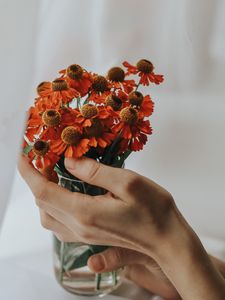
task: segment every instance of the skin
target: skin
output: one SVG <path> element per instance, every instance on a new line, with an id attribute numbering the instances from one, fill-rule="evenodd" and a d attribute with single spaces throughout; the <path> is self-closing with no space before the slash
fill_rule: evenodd
<path id="1" fill-rule="evenodd" d="M 40 216 L 43 227 L 54 232 L 60 240 L 67 242 L 79 241 L 90 244 L 107 245 L 112 245 L 113 247 L 100 254 L 92 256 L 87 263 L 95 272 L 110 271 L 121 266 L 126 266 L 125 270 L 127 277 L 147 289 L 169 300 L 183 299 L 188 300 L 221 300 L 225 298 L 224 264 L 218 260 L 209 257 L 197 236 L 176 207 L 174 200 L 170 193 L 154 182 L 147 178 L 128 170 L 109 167 L 87 158 L 76 159 L 66 159 L 65 164 L 68 171 L 75 176 L 88 183 L 104 188 L 109 191 L 106 195 L 96 196 L 94 197 L 78 193 L 73 193 L 57 185 L 54 173 L 48 171 L 43 175 L 33 168 L 24 156 L 20 158 L 19 165 L 20 173 L 31 189 L 34 195 L 40 211 Z"/>

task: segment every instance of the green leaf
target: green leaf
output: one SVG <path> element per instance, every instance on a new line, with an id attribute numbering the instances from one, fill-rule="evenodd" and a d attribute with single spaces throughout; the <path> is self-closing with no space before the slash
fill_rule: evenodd
<path id="1" fill-rule="evenodd" d="M 107 165 L 111 165 L 111 162 L 114 157 L 115 157 L 115 153 L 117 152 L 119 145 L 121 141 L 121 137 L 119 135 L 114 141 L 110 147 L 108 147 L 101 162 Z"/>
<path id="2" fill-rule="evenodd" d="M 89 257 L 93 255 L 92 251 L 89 249 L 85 251 L 80 255 L 76 257 L 72 260 L 70 260 L 66 263 L 65 263 L 63 267 L 65 271 L 69 271 L 75 269 L 83 267 L 87 265 L 87 260 L 88 262 Z"/>
<path id="3" fill-rule="evenodd" d="M 93 245 L 89 245 L 90 250 L 94 253 L 93 254 L 101 253 L 102 252 L 109 248 L 109 246 L 105 246 Z"/>
<path id="4" fill-rule="evenodd" d="M 90 257 L 95 254 L 102 252 L 108 248 L 108 246 L 89 245 L 87 250 L 86 250 L 79 255 L 75 256 L 74 256 L 71 251 L 71 255 L 66 255 L 69 249 L 65 250 L 64 254 L 66 262 L 64 264 L 63 269 L 66 271 L 68 271 L 86 266 L 89 258 Z M 70 245 L 73 247 L 73 244 Z"/>
<path id="5" fill-rule="evenodd" d="M 33 146 L 29 145 L 27 146 L 23 149 L 23 153 L 26 155 L 28 155 L 28 153 L 32 150 Z"/>
<path id="6" fill-rule="evenodd" d="M 55 252 L 56 253 L 59 258 L 60 256 L 61 242 L 62 241 L 59 241 L 57 237 L 54 235 L 53 236 L 53 245 Z"/>

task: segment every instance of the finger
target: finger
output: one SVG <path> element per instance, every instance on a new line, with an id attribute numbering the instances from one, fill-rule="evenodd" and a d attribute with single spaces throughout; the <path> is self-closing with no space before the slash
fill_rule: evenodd
<path id="1" fill-rule="evenodd" d="M 146 264 L 149 259 L 146 255 L 143 254 L 133 250 L 117 247 L 112 247 L 99 254 L 94 255 L 89 258 L 88 262 L 88 266 L 95 272 L 109 272 L 130 264 Z"/>
<path id="2" fill-rule="evenodd" d="M 57 220 L 49 214 L 44 211 L 45 210 L 40 209 L 40 217 L 41 223 L 43 227 L 44 228 L 53 232 L 57 237 L 60 241 L 67 242 L 78 242 L 79 240 L 78 236 L 63 224 Z"/>
<path id="3" fill-rule="evenodd" d="M 122 197 L 127 195 L 127 191 L 134 181 L 136 177 L 134 172 L 118 168 L 111 167 L 100 163 L 95 160 L 89 158 L 83 157 L 84 158 L 77 159 L 65 158 L 65 165 L 68 171 L 76 177 L 90 184 L 98 186 L 103 188 L 117 195 Z"/>
<path id="4" fill-rule="evenodd" d="M 98 210 L 101 205 L 94 197 L 76 192 L 76 194 L 50 181 L 34 168 L 29 162 L 26 157 L 22 156 L 19 161 L 18 167 L 21 175 L 27 183 L 31 189 L 37 201 L 38 207 L 46 206 L 46 205 L 57 209 L 63 212 L 63 213 L 81 215 L 87 214 L 89 217 L 89 212 L 93 213 Z"/>

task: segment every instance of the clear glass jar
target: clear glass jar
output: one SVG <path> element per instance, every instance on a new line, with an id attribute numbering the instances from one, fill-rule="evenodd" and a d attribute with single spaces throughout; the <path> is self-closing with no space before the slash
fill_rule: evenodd
<path id="1" fill-rule="evenodd" d="M 92 255 L 103 251 L 109 247 L 94 245 L 88 245 L 81 243 L 67 243 L 59 241 L 56 236 L 53 236 L 54 265 L 54 269 L 57 280 L 63 288 L 72 293 L 80 295 L 93 296 L 103 296 L 115 290 L 121 283 L 122 279 L 121 277 L 122 273 L 121 269 L 116 271 L 98 274 L 92 272 L 87 265 L 88 258 Z M 65 174 L 66 175 L 59 175 L 59 184 L 73 192 L 79 192 L 91 195 L 97 195 L 104 194 L 106 191 L 102 189 L 71 178 Z"/>

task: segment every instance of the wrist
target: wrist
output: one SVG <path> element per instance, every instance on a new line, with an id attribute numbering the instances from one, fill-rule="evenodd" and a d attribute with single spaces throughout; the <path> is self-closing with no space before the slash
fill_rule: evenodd
<path id="1" fill-rule="evenodd" d="M 203 299 L 205 300 L 212 299 L 216 300 L 225 299 L 225 283 L 221 275 L 215 267 L 196 234 L 187 223 L 179 212 L 175 210 L 173 219 L 171 217 L 171 228 L 161 241 L 161 246 L 156 247 L 155 255 L 155 259 L 163 271 L 175 287 L 183 299 L 188 300 Z M 171 229 L 175 227 L 175 231 Z"/>
<path id="2" fill-rule="evenodd" d="M 169 261 L 170 262 L 175 258 L 180 257 L 182 259 L 188 255 L 192 256 L 197 250 L 201 246 L 201 242 L 195 233 L 175 206 L 171 210 L 166 229 L 160 236 L 156 244 L 155 251 L 155 255 L 158 263 L 163 264 Z"/>

